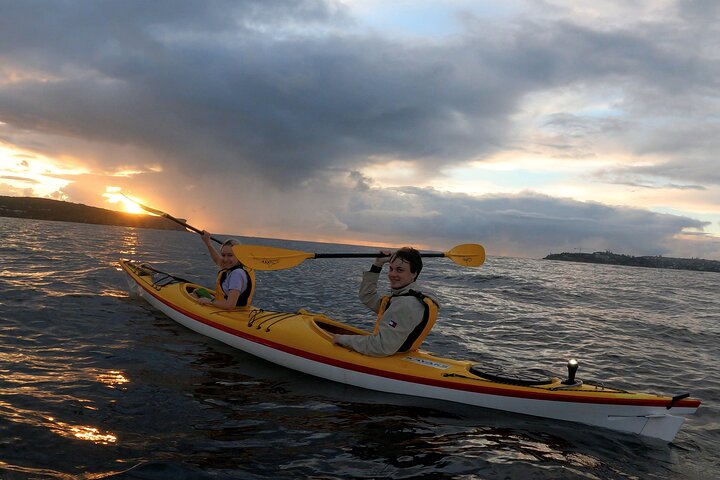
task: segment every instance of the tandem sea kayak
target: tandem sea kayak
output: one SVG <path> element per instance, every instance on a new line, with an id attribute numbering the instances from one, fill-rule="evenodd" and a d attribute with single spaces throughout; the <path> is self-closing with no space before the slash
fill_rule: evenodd
<path id="1" fill-rule="evenodd" d="M 332 334 L 348 334 L 367 335 L 367 332 L 334 320 L 322 314 L 300 310 L 296 312 L 273 312 L 250 306 L 229 311 L 196 302 L 190 294 L 200 286 L 159 271 L 148 265 L 123 260 L 119 263 L 127 275 L 130 288 L 149 302 L 152 306 L 183 326 L 265 360 L 291 369 L 340 383 L 377 391 L 428 398 L 552 419 L 581 423 L 671 442 L 685 421 L 684 415 L 694 414 L 701 402 L 685 394 L 670 396 L 625 391 L 598 384 L 590 384 L 574 379 L 574 371 L 565 380 L 557 377 L 507 375 L 470 361 L 442 358 L 420 350 L 381 358 L 369 357 L 331 343 Z"/>

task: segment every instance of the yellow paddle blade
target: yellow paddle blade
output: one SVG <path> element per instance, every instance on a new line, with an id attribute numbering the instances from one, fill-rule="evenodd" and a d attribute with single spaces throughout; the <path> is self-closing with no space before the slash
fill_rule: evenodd
<path id="1" fill-rule="evenodd" d="M 470 267 L 477 267 L 482 265 L 485 260 L 485 251 L 483 246 L 478 244 L 462 244 L 454 247 L 449 251 L 444 253 L 444 256 L 449 258 L 459 265 Z"/>
<path id="2" fill-rule="evenodd" d="M 246 266 L 253 269 L 263 271 L 268 271 L 285 269 L 294 267 L 300 264 L 307 259 L 314 258 L 315 254 L 300 251 L 268 246 L 254 245 L 235 245 L 231 248 L 236 257 Z"/>

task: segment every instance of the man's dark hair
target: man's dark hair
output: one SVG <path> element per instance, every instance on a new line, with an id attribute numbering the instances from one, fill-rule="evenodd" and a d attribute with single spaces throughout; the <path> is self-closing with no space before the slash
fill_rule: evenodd
<path id="1" fill-rule="evenodd" d="M 423 268 L 423 264 L 421 256 L 418 250 L 411 247 L 404 247 L 399 249 L 391 256 L 390 260 L 391 262 L 398 258 L 405 261 L 410 265 L 410 269 L 411 273 L 415 273 L 417 278 Z"/>

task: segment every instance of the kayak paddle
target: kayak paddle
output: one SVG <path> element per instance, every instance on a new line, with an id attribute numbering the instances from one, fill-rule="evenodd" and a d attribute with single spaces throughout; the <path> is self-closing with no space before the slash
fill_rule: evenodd
<path id="1" fill-rule="evenodd" d="M 327 258 L 377 258 L 379 253 L 311 253 L 276 247 L 257 245 L 233 245 L 233 254 L 245 265 L 253 269 L 268 271 L 285 269 L 295 267 L 308 259 Z M 461 266 L 474 267 L 482 265 L 485 259 L 485 251 L 481 244 L 461 244 L 444 253 L 421 253 L 421 257 L 447 257 Z"/>
<path id="2" fill-rule="evenodd" d="M 146 206 L 131 198 L 127 196 L 121 192 L 124 197 L 136 204 L 141 208 L 146 211 L 155 215 L 163 217 L 181 225 L 187 229 L 195 232 L 202 235 L 202 230 L 199 229 L 190 225 L 184 221 L 159 210 Z M 211 236 L 210 238 L 217 243 L 222 245 L 223 242 Z"/>

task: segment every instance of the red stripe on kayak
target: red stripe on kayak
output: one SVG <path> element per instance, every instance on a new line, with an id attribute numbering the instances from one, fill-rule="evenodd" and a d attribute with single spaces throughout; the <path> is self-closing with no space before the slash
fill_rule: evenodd
<path id="1" fill-rule="evenodd" d="M 502 388 L 462 384 L 391 372 L 339 360 L 280 344 L 267 339 L 248 334 L 238 330 L 199 316 L 167 301 L 150 289 L 135 280 L 137 284 L 156 299 L 176 311 L 200 323 L 240 338 L 306 359 L 336 367 L 384 378 L 454 390 L 458 390 L 499 396 L 564 402 L 661 407 L 667 407 L 669 401 L 665 399 L 654 400 L 650 399 L 608 398 L 592 398 L 556 393 L 549 394 L 541 391 L 531 392 L 511 390 Z M 684 399 L 674 403 L 672 408 L 679 407 L 697 408 L 701 404 L 700 400 L 692 399 Z"/>

